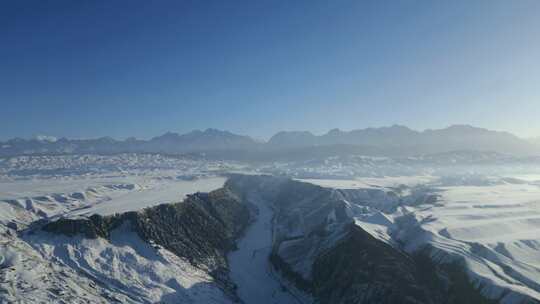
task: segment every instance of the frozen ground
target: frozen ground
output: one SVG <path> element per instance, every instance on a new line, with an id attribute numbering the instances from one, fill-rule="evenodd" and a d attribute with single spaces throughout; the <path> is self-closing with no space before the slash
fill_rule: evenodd
<path id="1" fill-rule="evenodd" d="M 538 182 L 538 175 L 500 176 L 481 176 L 476 175 L 452 177 L 419 179 L 408 176 L 401 181 L 397 178 L 382 179 L 328 180 L 309 180 L 311 182 L 325 187 L 343 189 L 363 189 L 362 184 L 372 188 L 385 189 L 390 192 L 398 185 L 416 185 L 410 181 L 425 180 L 423 187 L 430 189 L 439 196 L 436 202 L 401 207 L 392 213 L 378 211 L 376 206 L 370 201 L 370 209 L 352 207 L 360 210 L 354 215 L 357 224 L 376 237 L 394 245 L 403 244 L 405 250 L 412 252 L 426 245 L 434 246 L 434 259 L 442 258 L 452 260 L 461 259 L 465 261 L 471 277 L 476 283 L 484 287 L 483 292 L 494 298 L 500 298 L 502 303 L 520 303 L 524 294 L 540 301 L 540 186 Z M 369 200 L 380 200 L 381 207 L 386 203 L 385 197 L 373 197 Z M 505 293 L 504 289 L 516 291 L 509 294 Z M 404 203 L 408 197 L 404 195 L 401 199 Z"/>
<path id="2" fill-rule="evenodd" d="M 364 177 L 352 179 L 297 179 L 297 180 L 314 184 L 324 187 L 338 189 L 363 189 L 374 188 L 397 187 L 402 185 L 409 186 L 415 186 L 429 183 L 434 181 L 437 177 L 426 175 L 418 176 L 414 175 L 412 176 L 400 176 L 378 177 Z"/>
<path id="3" fill-rule="evenodd" d="M 188 194 L 198 192 L 208 192 L 223 186 L 225 177 L 209 176 L 187 180 L 153 175 L 149 176 L 140 175 L 138 176 L 94 177 L 71 179 L 64 178 L 57 180 L 24 180 L 0 182 L 0 222 L 6 223 L 13 220 L 19 223 L 27 223 L 40 218 L 49 218 L 57 216 L 68 216 L 97 214 L 106 215 L 137 210 L 154 205 L 181 201 Z"/>
<path id="4" fill-rule="evenodd" d="M 226 180 L 224 177 L 206 177 L 189 181 L 175 180 L 155 181 L 151 181 L 133 191 L 111 195 L 110 200 L 99 203 L 94 205 L 89 208 L 74 212 L 73 215 L 90 214 L 110 215 L 116 213 L 121 213 L 129 211 L 134 211 L 159 204 L 177 202 L 183 200 L 187 194 L 199 192 L 208 192 L 222 187 Z"/>
<path id="5" fill-rule="evenodd" d="M 44 233 L 39 233 L 27 236 L 23 240 L 6 234 L 3 230 L 0 248 L 0 303 L 180 303 L 230 303 L 220 290 L 212 281 L 210 276 L 165 249 L 155 249 L 143 241 L 126 227 L 122 227 L 112 232 L 111 240 L 97 239 L 92 240 L 79 237 L 72 238 Z"/>
<path id="6" fill-rule="evenodd" d="M 267 203 L 255 195 L 249 197 L 250 202 L 256 206 L 258 210 L 258 214 L 256 219 L 247 230 L 245 235 L 238 243 L 238 249 L 229 255 L 229 260 L 231 271 L 230 275 L 232 279 L 238 286 L 238 296 L 246 303 L 277 304 L 300 303 L 298 299 L 288 292 L 286 286 L 282 286 L 277 275 L 271 271 L 271 266 L 268 259 L 271 251 L 272 239 L 272 212 Z"/>
<path id="7" fill-rule="evenodd" d="M 222 186 L 225 179 L 217 176 L 229 170 L 242 170 L 241 165 L 216 161 L 205 161 L 154 154 L 121 154 L 117 155 L 75 155 L 41 156 L 23 156 L 0 159 L 0 223 L 13 222 L 24 225 L 41 218 L 48 218 L 95 213 L 106 215 L 118 212 L 131 211 L 158 204 L 179 201 L 187 194 L 199 191 L 207 192 Z"/>
<path id="8" fill-rule="evenodd" d="M 522 294 L 540 300 L 540 175 L 514 173 L 502 176 L 471 173 L 441 177 L 429 170 L 412 170 L 388 159 L 362 158 L 353 166 L 334 158 L 316 165 L 270 164 L 257 168 L 235 163 L 205 161 L 154 155 L 123 154 L 111 156 L 84 155 L 19 157 L 0 160 L 0 299 L 8 299 L 7 304 L 20 298 L 21 293 L 27 299 L 46 302 L 52 298 L 71 303 L 108 303 L 114 301 L 138 303 L 171 302 L 202 303 L 223 303 L 225 298 L 211 282 L 209 276 L 164 250 L 154 251 L 129 231 L 117 231 L 111 241 L 74 239 L 43 234 L 21 238 L 5 225 L 15 222 L 21 229 L 37 219 L 132 211 L 156 204 L 181 201 L 186 194 L 200 191 L 207 192 L 222 186 L 225 180 L 220 174 L 228 172 L 277 172 L 329 188 L 360 190 L 346 194 L 363 206 L 348 203 L 357 224 L 378 238 L 411 252 L 427 244 L 436 249 L 434 258 L 465 259 L 471 277 L 491 296 L 503 298 L 503 303 L 518 303 Z M 296 303 L 303 300 L 287 292 L 291 288 L 272 272 L 267 259 L 272 241 L 272 210 L 254 194 L 250 199 L 260 210 L 257 219 L 247 230 L 244 238 L 239 241 L 237 250 L 230 254 L 231 277 L 238 285 L 238 295 L 247 303 Z M 428 191 L 438 194 L 435 202 L 415 201 Z M 514 290 L 509 295 L 503 290 Z"/>
<path id="9" fill-rule="evenodd" d="M 110 240 L 98 239 L 94 240 L 56 236 L 41 232 L 22 237 L 11 228 L 15 222 L 18 229 L 23 229 L 34 221 L 41 219 L 52 220 L 57 217 L 69 217 L 94 214 L 104 215 L 136 210 L 162 203 L 181 202 L 187 193 L 206 192 L 222 187 L 226 179 L 217 175 L 223 171 L 218 163 L 203 163 L 185 159 L 169 158 L 156 155 L 136 155 L 92 156 L 79 156 L 18 157 L 0 161 L 0 303 L 229 303 L 228 299 L 205 271 L 200 270 L 165 249 L 156 250 L 125 227 L 114 232 Z"/>
<path id="10" fill-rule="evenodd" d="M 100 177 L 105 176 L 130 175 L 151 175 L 155 173 L 163 175 L 165 171 L 167 175 L 184 177 L 212 173 L 216 173 L 229 170 L 242 170 L 244 165 L 231 162 L 200 160 L 183 157 L 178 157 L 156 154 L 129 154 L 105 155 L 95 155 L 91 154 L 75 155 L 22 156 L 0 159 L 0 180 L 13 180 L 42 178 L 55 179 L 66 177 L 73 178 L 89 177 L 94 176 Z"/>
<path id="11" fill-rule="evenodd" d="M 487 282 L 526 294 L 540 301 L 540 187 L 533 184 L 505 184 L 487 186 L 441 187 L 441 199 L 437 206 L 415 210 L 414 216 L 420 224 L 423 232 L 403 236 L 411 246 L 409 250 L 425 242 L 429 242 L 437 248 L 453 254 L 465 257 L 467 264 L 474 277 L 483 282 Z M 490 292 L 497 296 L 503 296 L 502 291 L 492 287 Z M 503 302 L 513 303 L 513 299 L 505 297 Z"/>

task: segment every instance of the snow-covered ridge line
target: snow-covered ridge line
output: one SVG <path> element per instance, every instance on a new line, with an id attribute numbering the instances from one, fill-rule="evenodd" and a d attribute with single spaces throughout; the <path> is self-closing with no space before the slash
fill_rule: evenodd
<path id="1" fill-rule="evenodd" d="M 57 220 L 44 226 L 45 233 L 34 224 L 20 239 L 12 229 L 0 225 L 4 232 L 0 240 L 10 240 L 0 245 L 0 254 L 7 262 L 0 262 L 12 270 L 14 259 L 24 259 L 23 268 L 33 263 L 52 263 L 40 271 L 62 282 L 62 270 L 68 275 L 63 279 L 84 286 L 87 293 L 104 302 L 111 297 L 121 301 L 138 303 L 186 301 L 224 303 L 240 298 L 248 303 L 258 301 L 261 293 L 267 303 L 333 303 L 355 298 L 361 303 L 371 303 L 391 295 L 387 300 L 408 298 L 409 303 L 469 303 L 491 303 L 487 297 L 505 303 L 536 303 L 539 246 L 537 224 L 540 188 L 535 177 L 442 179 L 430 176 L 398 178 L 369 178 L 352 181 L 321 181 L 325 187 L 288 179 L 266 176 L 231 175 L 222 189 L 188 196 L 182 203 L 177 188 L 183 181 L 158 175 L 136 177 L 140 190 L 117 189 L 112 192 L 127 191 L 127 199 L 106 201 L 95 206 L 116 205 L 104 212 L 94 207 L 66 212 Z M 11 295 L 18 293 L 30 295 L 35 288 L 19 274 L 17 279 L 29 288 L 16 289 L 0 284 Z M 175 190 L 177 200 L 156 206 L 161 200 L 154 195 L 170 187 Z M 167 271 L 160 277 L 159 272 L 169 264 L 179 276 L 188 280 L 173 282 Z M 56 290 L 72 296 L 82 294 L 73 288 L 55 286 Z M 211 295 L 211 300 L 188 288 L 192 283 Z M 85 273 L 85 278 L 74 278 L 71 273 Z M 114 277 L 119 272 L 135 278 Z M 131 241 L 123 244 L 121 235 L 126 235 Z M 448 277 L 448 286 L 437 274 Z M 136 201 L 145 202 L 141 204 L 123 204 Z M 151 200 L 144 201 L 145 191 Z M 198 280 L 185 271 L 197 274 Z M 0 275 L 8 273 L 0 269 Z"/>
<path id="2" fill-rule="evenodd" d="M 433 260 L 441 264 L 456 263 L 463 266 L 473 284 L 486 296 L 504 303 L 526 303 L 540 301 L 540 287 L 537 282 L 540 281 L 540 203 L 540 189 L 536 178 L 529 179 L 524 175 L 520 179 L 503 177 L 477 177 L 472 180 L 466 180 L 442 178 L 432 181 L 426 188 L 436 193 L 438 199 L 429 205 L 425 200 L 409 206 L 399 206 L 394 210 L 385 208 L 385 200 L 381 197 L 366 198 L 364 202 L 348 202 L 347 205 L 356 223 L 374 236 L 401 248 L 412 254 L 428 249 Z M 380 188 L 386 191 L 393 191 L 394 187 L 382 184 Z M 333 186 L 348 185 L 335 181 Z M 345 190 L 353 193 L 357 190 Z M 329 181 L 322 181 L 327 186 Z"/>
<path id="3" fill-rule="evenodd" d="M 106 184 L 87 188 L 83 190 L 67 193 L 54 193 L 28 197 L 6 198 L 6 193 L 0 201 L 0 210 L 2 210 L 0 217 L 0 222 L 4 224 L 10 223 L 26 225 L 38 219 L 50 219 L 83 209 L 89 208 L 93 205 L 102 203 L 111 199 L 110 195 L 114 193 L 118 196 L 119 192 L 124 193 L 141 190 L 141 186 L 137 184 Z"/>
<path id="4" fill-rule="evenodd" d="M 186 260 L 163 248 L 159 248 L 145 242 L 127 227 L 123 226 L 112 231 L 109 239 L 88 239 L 80 237 L 69 237 L 38 232 L 20 239 L 8 230 L 3 230 L 0 226 L 0 237 L 6 243 L 0 242 L 0 256 L 9 257 L 7 261 L 0 262 L 0 302 L 5 303 L 55 303 L 59 302 L 74 303 L 217 303 L 223 304 L 232 302 L 214 282 L 213 278 L 206 272 L 192 265 Z"/>
<path id="5" fill-rule="evenodd" d="M 285 152 L 291 153 L 295 149 L 310 149 L 325 152 L 339 146 L 339 150 L 356 151 L 360 150 L 380 155 L 412 155 L 447 152 L 461 150 L 491 151 L 522 155 L 538 155 L 540 149 L 533 143 L 506 132 L 500 132 L 464 125 L 455 125 L 444 129 L 436 130 L 415 131 L 403 126 L 394 126 L 388 127 L 360 129 L 349 131 L 334 129 L 323 135 L 315 135 L 309 132 L 278 132 L 267 142 L 259 142 L 249 137 L 215 129 L 197 130 L 185 134 L 169 133 L 146 140 L 131 138 L 124 140 L 118 140 L 108 137 L 74 140 L 63 138 L 56 140 L 45 138 L 28 140 L 17 138 L 0 143 L 0 156 L 28 154 L 72 153 L 103 153 L 107 154 L 125 152 L 188 153 L 214 151 L 221 155 L 236 157 L 241 155 L 228 153 L 234 151 L 252 152 L 260 155 Z"/>
<path id="6" fill-rule="evenodd" d="M 290 284 L 309 295 L 318 303 L 339 303 L 354 299 L 355 303 L 372 303 L 376 302 L 389 303 L 465 303 L 460 300 L 470 297 L 484 302 L 485 298 L 476 291 L 472 284 L 465 284 L 458 289 L 468 294 L 449 296 L 447 287 L 435 274 L 436 265 L 421 271 L 416 270 L 419 265 L 414 257 L 380 239 L 376 238 L 358 225 L 354 224 L 353 212 L 344 200 L 340 192 L 306 183 L 270 177 L 239 177 L 231 182 L 233 188 L 257 193 L 257 197 L 271 207 L 274 212 L 271 247 L 260 245 L 270 251 L 270 262 L 280 276 L 286 279 L 285 287 Z M 279 303 L 280 293 L 269 288 L 264 303 Z M 374 194 L 375 199 L 385 191 L 371 189 L 364 194 L 363 198 L 369 198 L 365 194 Z M 260 281 L 269 281 L 265 273 L 261 273 L 255 277 Z M 280 298 L 285 303 L 297 303 L 297 299 Z M 349 203 L 361 206 L 362 199 Z M 262 231 L 259 239 L 253 240 L 252 244 L 262 241 Z M 452 280 L 453 285 L 461 280 L 454 276 Z M 247 282 L 247 296 L 249 297 L 250 284 Z M 375 207 L 363 206 L 366 211 Z M 246 255 L 242 260 L 246 261 L 250 259 Z M 455 272 L 461 274 L 461 268 Z M 429 287 L 433 283 L 437 285 Z"/>
<path id="7" fill-rule="evenodd" d="M 246 205 L 234 194 L 225 187 L 208 193 L 189 194 L 183 202 L 163 204 L 125 213 L 103 216 L 96 214 L 89 217 L 61 218 L 42 225 L 34 225 L 22 233 L 22 239 L 33 248 L 26 248 L 27 253 L 18 251 L 8 244 L 6 250 L 24 259 L 31 253 L 52 263 L 50 268 L 40 270 L 57 277 L 73 271 L 84 275 L 80 278 L 69 278 L 80 283 L 81 287 L 92 290 L 93 301 L 104 302 L 114 299 L 124 302 L 135 303 L 163 302 L 168 303 L 186 302 L 203 303 L 229 303 L 237 300 L 232 282 L 228 277 L 227 253 L 234 248 L 235 241 L 250 221 L 250 213 Z M 0 281 L 0 292 L 3 287 L 12 298 L 29 302 L 30 290 L 3 286 Z M 54 299 L 63 299 L 67 296 L 72 297 L 79 292 L 72 289 L 60 288 Z M 22 275 L 17 280 L 36 286 Z M 9 267 L 27 267 L 18 263 L 10 263 Z M 7 236 L 17 239 L 8 229 Z M 28 270 L 21 272 L 29 276 Z M 3 252 L 0 246 L 0 257 Z"/>
<path id="8" fill-rule="evenodd" d="M 97 177 L 108 175 L 150 174 L 154 171 L 163 173 L 168 172 L 171 176 L 175 175 L 185 177 L 203 175 L 208 172 L 220 172 L 228 168 L 236 168 L 234 163 L 230 162 L 199 160 L 193 158 L 159 154 L 122 153 L 111 155 L 85 154 L 30 156 L 18 156 L 0 159 L 0 182 L 2 179 L 13 180 L 35 178 L 71 178 L 75 179 L 80 178 Z"/>
<path id="9" fill-rule="evenodd" d="M 225 181 L 225 177 L 211 176 L 196 178 L 191 177 L 185 179 L 174 175 L 170 178 L 161 171 L 162 175 L 115 177 L 108 177 L 77 179 L 49 180 L 26 180 L 0 183 L 0 222 L 5 224 L 9 222 L 25 225 L 38 219 L 50 219 L 61 216 L 65 217 L 95 213 L 102 214 L 111 214 L 140 209 L 145 207 L 163 203 L 169 203 L 181 200 L 188 194 L 200 191 L 207 192 L 222 187 Z"/>

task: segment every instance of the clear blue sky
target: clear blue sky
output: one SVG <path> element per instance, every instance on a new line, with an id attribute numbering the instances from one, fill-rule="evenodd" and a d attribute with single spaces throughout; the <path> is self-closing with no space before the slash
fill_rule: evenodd
<path id="1" fill-rule="evenodd" d="M 197 1 L 7 1 L 0 2 L 0 140 L 16 136 L 28 137 L 38 134 L 74 137 L 94 137 L 108 135 L 119 138 L 134 136 L 146 138 L 168 131 L 183 132 L 194 129 L 213 127 L 264 138 L 279 130 L 310 130 L 319 134 L 333 128 L 349 129 L 398 124 L 418 129 L 443 127 L 463 123 L 512 132 L 522 136 L 540 136 L 540 0 L 504 1 L 489 0 L 471 1 Z"/>

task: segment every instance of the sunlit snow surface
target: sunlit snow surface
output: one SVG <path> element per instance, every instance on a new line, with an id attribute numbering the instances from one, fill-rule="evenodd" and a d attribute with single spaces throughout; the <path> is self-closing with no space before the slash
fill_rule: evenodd
<path id="1" fill-rule="evenodd" d="M 421 224 L 422 229 L 433 235 L 432 243 L 438 248 L 457 254 L 465 256 L 471 271 L 480 278 L 517 291 L 526 293 L 540 300 L 540 186 L 527 184 L 503 184 L 489 186 L 441 187 L 441 205 L 415 211 L 416 219 L 430 219 Z M 404 236 L 412 245 L 427 235 L 419 235 L 417 240 L 414 235 Z M 493 290 L 497 295 L 501 290 Z"/>
<path id="2" fill-rule="evenodd" d="M 208 192 L 223 186 L 225 178 L 219 176 L 223 168 L 222 164 L 213 162 L 200 162 L 187 159 L 169 158 L 158 155 L 122 155 L 108 156 L 85 155 L 73 156 L 19 157 L 1 161 L 0 167 L 0 303 L 226 303 L 230 302 L 208 274 L 164 249 L 156 249 L 125 227 L 113 232 L 110 240 L 100 239 L 91 240 L 80 237 L 73 238 L 49 234 L 38 230 L 30 234 L 18 234 L 4 226 L 16 223 L 19 229 L 24 229 L 33 222 L 40 219 L 53 220 L 58 217 L 72 217 L 95 214 L 105 215 L 136 210 L 163 203 L 181 202 L 187 194 L 198 192 Z"/>
<path id="3" fill-rule="evenodd" d="M 0 222 L 7 222 L 16 218 L 19 222 L 28 222 L 34 219 L 42 217 L 88 215 L 94 214 L 107 215 L 138 210 L 155 205 L 182 201 L 187 194 L 198 192 L 208 192 L 222 187 L 226 179 L 224 177 L 210 176 L 187 180 L 164 178 L 152 176 L 128 176 L 126 177 L 104 178 L 88 178 L 84 179 L 51 181 L 52 180 L 12 181 L 0 183 Z"/>
<path id="4" fill-rule="evenodd" d="M 233 163 L 194 160 L 152 155 L 125 154 L 112 156 L 81 155 L 75 156 L 19 157 L 0 161 L 0 293 L 9 302 L 23 299 L 22 303 L 60 299 L 69 303 L 107 303 L 115 299 L 121 302 L 148 303 L 156 302 L 209 303 L 227 303 L 226 298 L 216 286 L 210 283 L 211 278 L 162 248 L 157 252 L 128 230 L 117 231 L 111 241 L 61 237 L 42 233 L 22 239 L 4 225 L 15 222 L 21 228 L 39 219 L 97 214 L 104 215 L 135 210 L 158 204 L 181 201 L 186 194 L 201 191 L 206 192 L 221 187 L 226 180 L 220 174 L 230 172 L 258 172 L 256 168 Z M 370 169 L 369 178 L 354 177 L 355 172 L 344 165 L 322 165 L 315 171 L 272 164 L 265 172 L 293 172 L 294 177 L 301 175 L 322 177 L 301 180 L 330 188 L 380 191 L 378 195 L 366 197 L 369 208 L 360 208 L 348 202 L 357 224 L 376 237 L 411 252 L 427 244 L 438 250 L 436 258 L 464 258 L 472 278 L 485 287 L 483 291 L 495 298 L 503 297 L 503 303 L 519 303 L 519 293 L 540 299 L 540 176 L 519 174 L 500 176 L 469 175 L 465 176 L 438 176 L 421 173 L 401 176 L 405 169 L 389 177 L 376 173 L 383 160 L 375 162 L 361 162 L 356 170 Z M 295 303 L 298 299 L 285 291 L 289 286 L 271 271 L 267 259 L 272 238 L 271 211 L 255 197 L 250 197 L 259 208 L 259 215 L 238 244 L 238 250 L 230 254 L 231 277 L 238 285 L 238 295 L 247 303 Z M 414 201 L 417 186 L 421 191 L 432 191 L 438 195 L 436 203 L 402 206 L 390 212 L 385 207 L 393 206 L 401 200 Z M 399 191 L 399 196 L 385 196 L 384 191 Z M 389 163 L 387 172 L 395 172 L 395 164 Z M 506 295 L 502 293 L 506 288 L 516 292 Z M 333 179 L 332 175 L 349 178 Z"/>
<path id="5" fill-rule="evenodd" d="M 423 205 L 402 207 L 392 214 L 385 214 L 376 211 L 356 217 L 356 223 L 378 238 L 390 242 L 399 240 L 406 251 L 413 252 L 428 243 L 445 254 L 448 259 L 464 258 L 472 278 L 478 283 L 487 286 L 483 291 L 495 298 L 502 298 L 502 303 L 515 303 L 521 300 L 514 294 L 505 295 L 503 287 L 514 291 L 518 294 L 525 294 L 540 301 L 540 188 L 537 176 L 529 175 L 507 177 L 485 177 L 481 180 L 476 176 L 473 182 L 463 180 L 461 186 L 452 179 L 431 180 L 426 183 L 440 196 L 436 203 Z M 359 189 L 364 184 L 374 187 L 390 189 L 401 184 L 409 184 L 415 178 L 407 177 L 401 182 L 395 178 L 381 179 L 380 183 L 373 179 L 339 180 L 310 180 L 308 181 L 325 187 L 343 189 Z M 452 186 L 445 185 L 445 180 L 450 182 Z"/>
<path id="6" fill-rule="evenodd" d="M 0 223 L 11 221 L 26 224 L 39 218 L 52 218 L 56 216 L 78 215 L 96 213 L 104 215 L 140 209 L 157 204 L 182 201 L 186 194 L 202 191 L 207 192 L 221 187 L 226 179 L 217 176 L 225 169 L 239 169 L 233 164 L 225 164 L 221 162 L 207 162 L 157 155 L 120 154 L 108 156 L 90 155 L 42 156 L 25 156 L 3 159 L 0 165 Z"/>
<path id="7" fill-rule="evenodd" d="M 375 177 L 352 179 L 297 179 L 301 181 L 314 184 L 329 188 L 342 189 L 364 189 L 371 188 L 392 187 L 396 187 L 402 185 L 411 186 L 422 185 L 434 181 L 436 178 L 432 176 L 398 176 L 396 177 L 393 176 L 389 177 Z"/>
<path id="8" fill-rule="evenodd" d="M 229 261 L 231 269 L 231 278 L 238 286 L 238 296 L 246 303 L 277 304 L 302 303 L 299 299 L 292 295 L 286 288 L 280 281 L 279 275 L 273 272 L 268 258 L 271 252 L 272 240 L 272 210 L 268 207 L 269 204 L 256 195 L 252 195 L 247 198 L 258 210 L 255 222 L 248 228 L 245 235 L 238 243 L 238 249 L 229 255 Z"/>
<path id="9" fill-rule="evenodd" d="M 230 303 L 219 288 L 213 283 L 210 276 L 165 249 L 155 249 L 126 227 L 120 227 L 112 233 L 110 240 L 60 236 L 41 232 L 27 236 L 23 240 L 5 234 L 5 231 L 0 231 L 3 240 L 0 244 L 0 256 L 9 259 L 4 261 L 0 258 L 0 265 L 5 271 L 0 272 L 0 303 L 189 303 Z"/>
<path id="10" fill-rule="evenodd" d="M 177 202 L 183 200 L 187 194 L 199 192 L 208 192 L 222 187 L 226 179 L 223 177 L 207 177 L 189 181 L 184 181 L 178 180 L 170 181 L 166 180 L 157 182 L 153 181 L 146 183 L 139 184 L 141 187 L 136 190 L 116 195 L 111 195 L 110 200 L 93 206 L 90 208 L 76 212 L 83 214 L 94 214 L 108 215 L 116 213 L 139 210 L 143 208 L 159 204 Z"/>

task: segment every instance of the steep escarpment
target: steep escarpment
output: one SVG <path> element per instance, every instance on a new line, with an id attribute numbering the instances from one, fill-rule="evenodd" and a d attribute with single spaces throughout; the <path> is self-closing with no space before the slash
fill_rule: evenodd
<path id="1" fill-rule="evenodd" d="M 433 202 L 433 195 L 423 190 L 413 191 L 406 197 L 397 195 L 393 192 L 382 189 L 341 191 L 290 180 L 273 180 L 268 177 L 239 177 L 230 181 L 234 189 L 258 189 L 274 211 L 272 252 L 269 257 L 269 261 L 280 275 L 300 290 L 313 296 L 317 303 L 494 303 L 486 299 L 470 281 L 463 265 L 455 263 L 451 264 L 437 264 L 425 253 L 408 253 L 401 249 L 399 245 L 375 236 L 356 221 L 354 217 L 372 213 L 384 219 L 384 210 L 394 210 L 401 205 L 413 205 L 420 201 L 424 204 Z M 383 210 L 375 210 L 378 206 Z"/>
<path id="2" fill-rule="evenodd" d="M 81 235 L 87 238 L 109 238 L 111 232 L 126 223 L 144 241 L 164 248 L 184 259 L 194 266 L 207 272 L 213 277 L 218 285 L 232 297 L 234 297 L 234 285 L 228 278 L 228 272 L 227 253 L 235 248 L 235 241 L 241 234 L 250 221 L 250 212 L 247 205 L 228 189 L 222 188 L 209 193 L 199 193 L 188 196 L 182 203 L 165 204 L 135 212 L 129 212 L 105 217 L 94 215 L 87 218 L 61 219 L 43 226 L 44 231 L 70 236 Z"/>
<path id="3" fill-rule="evenodd" d="M 131 232 L 158 251 L 162 248 L 212 277 L 212 284 L 225 292 L 229 300 L 243 300 L 247 303 L 260 302 L 260 294 L 264 294 L 265 303 L 304 303 L 401 303 L 486 304 L 497 303 L 503 298 L 498 295 L 486 298 L 484 290 L 495 286 L 471 277 L 471 266 L 466 261 L 439 248 L 419 247 L 409 251 L 408 238 L 397 238 L 396 233 L 412 234 L 419 228 L 411 211 L 416 206 L 429 207 L 438 203 L 438 195 L 427 188 L 404 187 L 399 189 L 373 187 L 368 189 L 335 190 L 293 180 L 268 176 L 253 176 L 231 175 L 224 188 L 205 194 L 200 193 L 189 196 L 183 203 L 161 205 L 138 211 L 104 217 L 95 215 L 88 218 L 62 219 L 43 226 L 44 231 L 104 241 L 125 235 L 117 232 L 128 226 Z M 77 258 L 81 255 L 80 247 L 59 256 L 67 255 Z M 247 232 L 235 251 L 236 243 L 248 226 Z M 522 297 L 515 301 L 501 303 L 521 303 Z M 103 264 L 106 269 L 110 263 L 108 259 Z M 84 261 L 91 261 L 95 254 Z M 174 286 L 166 281 L 165 286 Z M 507 296 L 510 291 L 502 290 Z"/>
<path id="4" fill-rule="evenodd" d="M 86 218 L 76 218 L 72 219 L 68 218 L 61 218 L 55 221 L 46 224 L 41 228 L 45 231 L 53 233 L 61 234 L 72 237 L 78 235 L 82 235 L 85 237 L 94 239 L 98 237 L 109 238 L 111 231 L 119 226 L 123 223 L 123 219 L 130 217 L 126 215 L 118 216 L 110 216 L 104 217 L 96 214 Z"/>
<path id="5" fill-rule="evenodd" d="M 464 266 L 457 261 L 438 264 L 433 262 L 429 255 L 429 248 L 410 255 L 375 238 L 357 225 L 350 225 L 347 229 L 347 233 L 334 247 L 317 257 L 313 264 L 312 279 L 313 292 L 321 303 L 432 303 L 451 304 L 465 303 L 476 304 L 494 304 L 499 302 L 493 299 L 488 299 L 481 294 L 480 289 L 471 282 L 465 270 Z"/>
<path id="6" fill-rule="evenodd" d="M 430 296 L 418 276 L 418 271 L 414 262 L 409 256 L 385 243 L 376 239 L 364 230 L 356 225 L 346 227 L 347 233 L 336 245 L 316 258 L 313 265 L 312 278 L 313 291 L 322 303 L 432 303 Z"/>

